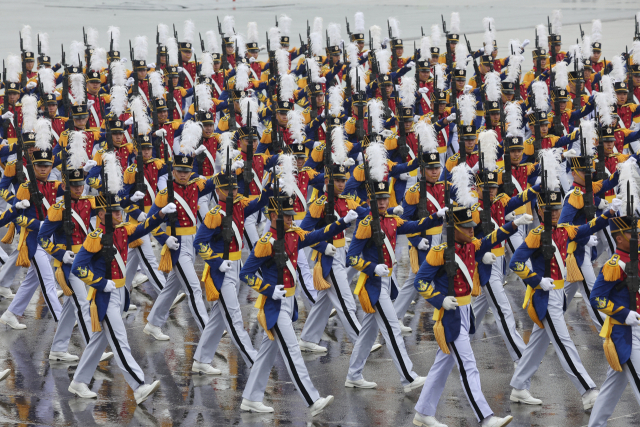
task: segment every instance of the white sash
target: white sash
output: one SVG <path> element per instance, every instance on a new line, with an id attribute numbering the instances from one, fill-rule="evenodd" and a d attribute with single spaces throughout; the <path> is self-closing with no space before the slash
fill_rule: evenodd
<path id="1" fill-rule="evenodd" d="M 127 141 L 127 143 L 132 143 L 132 140 L 130 135 L 129 132 L 126 131 L 124 132 L 125 138 Z"/>
<path id="2" fill-rule="evenodd" d="M 80 226 L 85 235 L 86 235 L 90 234 L 88 233 L 85 225 L 84 222 L 77 212 L 73 209 L 71 211 L 72 218 L 73 217 Z"/>
<path id="3" fill-rule="evenodd" d="M 197 223 L 196 219 L 187 202 L 178 194 L 174 192 L 174 199 L 181 205 L 188 215 L 194 227 Z"/>
<path id="4" fill-rule="evenodd" d="M 183 68 L 183 72 L 190 83 L 192 88 L 195 90 L 195 87 L 193 79 L 191 75 L 187 70 L 186 68 Z"/>
<path id="5" fill-rule="evenodd" d="M 90 111 L 96 123 L 96 125 L 99 129 L 100 128 L 101 122 L 98 115 L 96 110 L 95 109 L 95 108 L 93 104 L 90 108 Z"/>
<path id="6" fill-rule="evenodd" d="M 152 187 L 146 178 L 145 176 L 144 179 L 144 183 L 150 196 L 152 201 L 156 200 L 155 199 L 155 192 L 154 192 Z"/>
<path id="7" fill-rule="evenodd" d="M 637 96 L 634 94 L 634 101 L 636 104 L 640 104 L 640 101 L 639 101 Z"/>
<path id="8" fill-rule="evenodd" d="M 214 167 L 214 174 L 215 172 L 215 161 L 212 156 L 208 149 L 207 150 L 205 146 L 204 154 L 205 153 L 212 166 L 213 169 Z"/>
<path id="9" fill-rule="evenodd" d="M 257 75 L 253 68 L 249 67 L 252 74 L 255 80 L 260 80 L 260 79 Z"/>
<path id="10" fill-rule="evenodd" d="M 459 269 L 463 274 L 468 283 L 471 288 L 473 287 L 473 280 L 468 269 L 466 265 L 459 256 L 458 254 L 455 254 L 455 258 L 456 264 L 457 264 Z"/>
<path id="11" fill-rule="evenodd" d="M 552 242 L 554 249 L 554 255 L 556 262 L 561 270 L 563 279 L 564 278 L 566 278 L 566 269 L 565 265 L 558 248 L 553 239 Z"/>
<path id="12" fill-rule="evenodd" d="M 252 167 L 253 175 L 253 181 L 256 185 L 258 188 L 260 193 L 262 192 L 263 188 L 262 184 L 258 178 L 258 175 L 256 171 Z"/>
<path id="13" fill-rule="evenodd" d="M 426 193 L 427 197 L 428 200 L 432 202 L 432 203 L 436 208 L 438 210 L 442 209 L 435 197 L 427 191 Z"/>
<path id="14" fill-rule="evenodd" d="M 143 89 L 139 86 L 138 87 L 139 91 L 138 89 L 139 94 L 142 98 L 147 106 L 149 106 L 149 102 L 145 93 Z"/>
<path id="15" fill-rule="evenodd" d="M 182 115 L 183 115 L 182 111 L 181 104 L 179 106 L 179 104 L 175 97 L 173 97 L 174 101 L 175 105 L 176 103 L 177 108 L 174 108 L 178 111 L 180 119 L 182 119 Z"/>
<path id="16" fill-rule="evenodd" d="M 388 238 L 385 233 L 384 238 L 384 244 L 389 254 L 392 266 L 396 264 L 396 261 L 395 252 Z M 384 260 L 380 260 L 380 264 L 384 262 Z M 384 234 L 384 231 L 381 232 Z"/>
<path id="17" fill-rule="evenodd" d="M 214 79 L 212 77 L 212 82 L 214 87 L 218 93 L 220 95 L 221 95 L 223 91 L 221 89 Z"/>
<path id="18" fill-rule="evenodd" d="M 120 269 L 123 274 L 126 272 L 126 267 L 122 257 L 118 250 L 114 244 L 115 252 L 116 250 L 115 255 L 114 257 Z M 110 266 L 107 266 L 107 268 L 110 268 Z"/>
<path id="19" fill-rule="evenodd" d="M 308 210 L 307 209 L 307 205 L 306 200 L 298 186 L 296 184 L 294 191 L 296 195 L 301 202 L 303 206 L 304 211 Z"/>
<path id="20" fill-rule="evenodd" d="M 518 192 L 518 193 L 522 193 L 523 191 L 523 190 L 520 184 L 513 174 L 511 176 L 512 181 Z"/>
<path id="21" fill-rule="evenodd" d="M 242 246 L 243 239 L 241 234 L 238 229 L 236 223 L 232 219 L 232 229 L 233 229 L 236 240 L 239 250 L 241 250 Z M 226 211 L 220 208 L 219 212 L 220 212 L 222 216 L 226 216 Z"/>
<path id="22" fill-rule="evenodd" d="M 427 94 L 423 93 L 421 94 L 423 99 L 427 104 L 430 109 L 431 111 L 432 109 L 432 105 L 430 100 Z"/>
<path id="23" fill-rule="evenodd" d="M 294 281 L 297 283 L 299 282 L 298 277 L 296 270 L 290 260 L 287 257 L 286 266 L 290 273 Z M 272 245 L 274 244 L 276 240 L 272 236 L 270 239 L 270 244 Z"/>
<path id="24" fill-rule="evenodd" d="M 57 142 L 58 142 L 60 137 L 55 131 L 52 127 L 50 129 L 52 134 L 56 141 Z"/>

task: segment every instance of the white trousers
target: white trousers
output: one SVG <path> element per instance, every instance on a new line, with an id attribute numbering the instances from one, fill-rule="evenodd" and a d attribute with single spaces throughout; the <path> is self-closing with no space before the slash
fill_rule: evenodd
<path id="1" fill-rule="evenodd" d="M 581 293 L 590 317 L 596 328 L 599 333 L 606 318 L 606 315 L 596 310 L 594 310 L 590 302 L 590 294 L 595 282 L 596 278 L 591 261 L 591 248 L 587 247 L 582 265 L 579 267 L 585 280 L 578 282 L 565 282 L 565 286 L 564 290 L 567 300 L 566 304 L 569 305 L 575 295 L 576 291 L 579 289 Z"/>
<path id="2" fill-rule="evenodd" d="M 90 308 L 90 302 L 86 300 L 87 294 L 86 286 L 76 275 L 71 274 L 67 279 L 67 284 L 73 291 L 72 295 L 63 297 L 62 311 L 53 340 L 51 351 L 64 352 L 68 351 L 69 342 L 76 322 L 78 322 L 78 329 L 82 340 L 86 346 L 93 334 L 91 325 Z"/>
<path id="3" fill-rule="evenodd" d="M 143 244 L 135 248 L 129 248 L 128 251 L 126 267 L 126 285 L 127 289 L 131 290 L 132 283 L 137 271 L 138 267 L 141 267 L 142 271 L 149 279 L 149 281 L 159 294 L 166 284 L 166 278 L 163 272 L 158 270 L 159 266 L 158 262 L 151 245 L 150 235 L 146 234 L 141 239 Z"/>

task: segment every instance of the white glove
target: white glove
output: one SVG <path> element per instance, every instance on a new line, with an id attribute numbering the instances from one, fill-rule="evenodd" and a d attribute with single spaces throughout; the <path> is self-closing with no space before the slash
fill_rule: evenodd
<path id="1" fill-rule="evenodd" d="M 177 206 L 173 203 L 169 203 L 164 207 L 162 208 L 161 212 L 166 215 L 167 214 L 171 214 L 176 212 L 177 210 Z"/>
<path id="2" fill-rule="evenodd" d="M 103 292 L 107 292 L 110 293 L 116 290 L 115 282 L 111 280 L 107 280 L 107 282 L 103 289 Z"/>
<path id="3" fill-rule="evenodd" d="M 280 300 L 284 299 L 286 295 L 286 291 L 284 289 L 284 285 L 276 285 L 272 294 L 271 298 L 274 300 Z"/>
<path id="4" fill-rule="evenodd" d="M 424 238 L 422 238 L 418 245 L 418 249 L 424 251 L 429 249 L 430 248 L 430 244 L 428 239 Z"/>
<path id="5" fill-rule="evenodd" d="M 471 170 L 475 175 L 478 172 L 479 168 L 479 162 L 477 162 L 471 169 Z"/>
<path id="6" fill-rule="evenodd" d="M 640 122 L 632 122 L 631 127 L 630 125 L 629 130 L 636 132 L 640 127 Z"/>
<path id="7" fill-rule="evenodd" d="M 523 214 L 523 215 L 516 219 L 514 222 L 515 225 L 518 226 L 531 224 L 533 221 L 533 216 L 528 214 Z"/>
<path id="8" fill-rule="evenodd" d="M 357 157 L 357 162 L 360 163 L 358 164 L 363 163 L 363 156 L 362 152 L 360 152 Z"/>
<path id="9" fill-rule="evenodd" d="M 429 88 L 427 87 L 423 87 L 418 89 L 418 92 L 422 94 L 427 94 L 429 92 Z"/>
<path id="10" fill-rule="evenodd" d="M 179 73 L 184 71 L 184 68 L 182 67 L 177 67 L 177 70 Z"/>
<path id="11" fill-rule="evenodd" d="M 146 219 L 146 214 L 145 212 L 141 212 L 139 216 L 135 219 L 139 222 L 144 222 Z"/>
<path id="12" fill-rule="evenodd" d="M 540 286 L 544 291 L 548 291 L 553 290 L 555 286 L 554 284 L 554 280 L 550 278 L 546 277 L 543 277 L 540 282 Z"/>
<path id="13" fill-rule="evenodd" d="M 141 200 L 145 197 L 145 195 L 144 193 L 140 191 L 136 191 L 130 198 L 131 201 L 133 202 L 137 202 Z"/>
<path id="14" fill-rule="evenodd" d="M 400 206 L 396 206 L 393 210 L 393 214 L 398 216 L 402 216 L 404 212 L 404 211 L 403 207 L 399 205 Z"/>
<path id="15" fill-rule="evenodd" d="M 381 277 L 385 277 L 389 276 L 389 272 L 388 267 L 384 264 L 379 264 L 375 267 L 374 271 L 376 275 Z"/>
<path id="16" fill-rule="evenodd" d="M 231 270 L 232 269 L 232 265 L 231 261 L 227 260 L 224 260 L 219 267 L 219 271 L 223 273 L 225 273 Z"/>
<path id="17" fill-rule="evenodd" d="M 318 80 L 319 83 L 326 83 L 326 77 L 319 77 Z M 322 116 L 323 118 L 324 116 L 324 111 Z"/>
<path id="18" fill-rule="evenodd" d="M 511 212 L 504 217 L 506 218 L 504 218 L 506 222 L 510 222 L 514 220 L 516 215 L 515 214 L 513 210 L 512 212 Z"/>
<path id="19" fill-rule="evenodd" d="M 319 141 L 315 141 L 313 147 L 314 149 L 320 145 L 323 144 Z"/>
<path id="20" fill-rule="evenodd" d="M 385 38 L 382 42 L 383 45 L 385 45 L 391 40 L 387 37 L 385 37 Z"/>
<path id="21" fill-rule="evenodd" d="M 124 123 L 127 126 L 129 126 L 133 124 L 133 117 L 128 118 Z"/>
<path id="22" fill-rule="evenodd" d="M 369 51 L 365 51 L 362 56 L 363 58 L 367 59 L 369 55 Z"/>
<path id="23" fill-rule="evenodd" d="M 542 177 L 538 176 L 535 181 L 534 185 L 539 185 L 541 182 L 541 178 Z"/>
<path id="24" fill-rule="evenodd" d="M 410 69 L 416 68 L 415 67 L 415 62 L 411 61 L 406 64 L 406 66 Z"/>
<path id="25" fill-rule="evenodd" d="M 147 66 L 149 68 L 156 68 L 156 64 L 154 63 L 148 63 Z"/>
<path id="26" fill-rule="evenodd" d="M 202 145 L 201 145 L 195 150 L 195 154 L 198 155 L 202 153 L 206 150 L 206 146 Z"/>
<path id="27" fill-rule="evenodd" d="M 436 214 L 437 216 L 441 218 L 445 216 L 449 208 L 448 207 L 444 207 L 444 208 L 439 209 Z"/>
<path id="28" fill-rule="evenodd" d="M 604 210 L 608 207 L 608 203 L 605 198 L 601 199 L 599 204 L 598 205 L 598 209 L 603 210 Z"/>
<path id="29" fill-rule="evenodd" d="M 354 166 L 356 162 L 355 161 L 354 159 L 349 157 L 343 163 L 344 166 L 349 167 Z"/>
<path id="30" fill-rule="evenodd" d="M 480 47 L 478 51 L 481 53 L 484 53 L 485 51 L 485 47 L 483 46 L 484 47 Z"/>
<path id="31" fill-rule="evenodd" d="M 414 115 L 413 120 L 416 123 L 420 120 L 421 116 L 419 115 Z"/>
<path id="32" fill-rule="evenodd" d="M 164 129 L 160 129 L 156 131 L 155 134 L 158 137 L 165 137 L 167 135 L 167 131 Z"/>
<path id="33" fill-rule="evenodd" d="M 349 210 L 345 216 L 344 219 L 345 223 L 350 223 L 357 219 L 358 215 L 356 211 L 354 210 Z"/>
<path id="34" fill-rule="evenodd" d="M 456 113 L 454 113 L 450 114 L 450 115 L 446 117 L 446 121 L 448 122 L 452 122 L 456 120 Z"/>
<path id="35" fill-rule="evenodd" d="M 578 155 L 577 151 L 574 149 L 570 149 L 563 153 L 563 156 L 566 158 L 577 157 Z"/>
<path id="36" fill-rule="evenodd" d="M 326 112 L 327 111 L 323 110 L 320 116 L 323 118 L 325 118 Z"/>
<path id="37" fill-rule="evenodd" d="M 410 177 L 410 173 L 403 173 L 399 175 L 399 179 L 405 181 L 407 181 Z"/>
<path id="38" fill-rule="evenodd" d="M 63 263 L 67 264 L 71 264 L 73 263 L 75 254 L 72 251 L 66 250 L 63 256 Z"/>
<path id="39" fill-rule="evenodd" d="M 484 254 L 482 258 L 482 262 L 487 265 L 489 265 L 494 264 L 497 260 L 497 256 L 491 252 L 488 252 Z"/>
<path id="40" fill-rule="evenodd" d="M 453 296 L 448 296 L 443 299 L 442 307 L 446 310 L 454 310 L 459 305 L 455 297 Z"/>
<path id="41" fill-rule="evenodd" d="M 130 86 L 134 84 L 135 80 L 133 77 L 129 77 L 126 82 L 127 83 L 125 83 L 127 87 Z"/>
<path id="42" fill-rule="evenodd" d="M 179 244 L 178 239 L 176 236 L 169 236 L 166 241 L 165 243 L 170 250 L 178 250 L 180 246 L 180 242 Z"/>
<path id="43" fill-rule="evenodd" d="M 2 118 L 3 119 L 13 119 L 14 115 L 13 112 L 9 111 L 5 113 L 1 116 Z"/>
<path id="44" fill-rule="evenodd" d="M 586 244 L 586 247 L 593 247 L 597 245 L 598 244 L 598 240 L 597 236 L 593 235 L 592 234 L 589 238 L 589 240 Z"/>
<path id="45" fill-rule="evenodd" d="M 335 256 L 337 252 L 337 248 L 333 245 L 332 244 L 328 244 L 324 252 L 325 255 L 327 256 L 331 256 L 331 257 Z"/>
<path id="46" fill-rule="evenodd" d="M 16 209 L 26 209 L 30 207 L 30 203 L 29 200 L 23 200 L 16 203 L 15 206 Z"/>
<path id="47" fill-rule="evenodd" d="M 610 210 L 615 213 L 615 212 L 619 211 L 623 204 L 623 202 L 621 199 L 615 198 L 612 201 L 612 202 L 609 207 Z"/>
<path id="48" fill-rule="evenodd" d="M 400 90 L 400 85 L 395 85 L 395 90 L 398 91 Z"/>
<path id="49" fill-rule="evenodd" d="M 631 157 L 627 159 L 627 162 L 630 162 L 634 164 L 637 164 L 637 159 L 635 157 Z"/>
<path id="50" fill-rule="evenodd" d="M 121 58 L 120 61 L 122 64 L 126 64 L 128 62 L 128 58 L 124 57 L 125 58 Z"/>
<path id="51" fill-rule="evenodd" d="M 92 107 L 95 103 L 95 101 L 93 100 L 88 100 L 87 103 L 87 108 L 88 108 Z"/>
<path id="52" fill-rule="evenodd" d="M 253 63 L 257 60 L 253 57 L 250 57 L 249 60 L 250 63 Z"/>
<path id="53" fill-rule="evenodd" d="M 86 164 L 83 167 L 83 171 L 88 172 L 95 166 L 97 165 L 97 162 L 94 160 L 88 160 Z"/>
<path id="54" fill-rule="evenodd" d="M 469 94 L 473 89 L 474 88 L 470 85 L 465 85 L 463 90 L 464 92 L 464 94 Z"/>
<path id="55" fill-rule="evenodd" d="M 28 90 L 35 88 L 37 86 L 36 82 L 31 81 L 26 84 L 26 89 L 30 89 Z"/>
<path id="56" fill-rule="evenodd" d="M 341 49 L 345 48 L 344 47 L 344 41 L 345 40 L 341 39 L 340 44 Z"/>
<path id="57" fill-rule="evenodd" d="M 639 317 L 637 312 L 633 311 L 630 311 L 625 320 L 625 324 L 629 326 L 639 326 L 640 324 L 640 317 Z"/>
<path id="58" fill-rule="evenodd" d="M 240 159 L 234 161 L 231 166 L 231 170 L 234 171 L 240 168 L 240 169 L 244 167 L 244 161 Z"/>
<path id="59" fill-rule="evenodd" d="M 528 45 L 530 44 L 530 40 L 529 39 L 525 39 L 521 45 L 521 49 L 523 49 Z"/>

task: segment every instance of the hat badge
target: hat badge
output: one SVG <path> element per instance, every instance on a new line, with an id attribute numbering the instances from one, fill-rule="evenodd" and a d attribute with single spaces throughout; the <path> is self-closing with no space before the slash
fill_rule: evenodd
<path id="1" fill-rule="evenodd" d="M 467 216 L 468 218 L 472 217 L 472 214 L 470 210 L 467 210 Z"/>
<path id="2" fill-rule="evenodd" d="M 554 201 L 557 199 L 557 195 L 554 193 L 553 192 L 550 196 L 551 200 L 555 200 Z"/>
<path id="3" fill-rule="evenodd" d="M 384 189 L 385 187 L 384 183 L 382 182 L 378 184 L 378 188 L 380 189 Z"/>
<path id="4" fill-rule="evenodd" d="M 288 107 L 289 106 L 288 102 L 285 101 L 283 104 L 284 107 Z"/>
<path id="5" fill-rule="evenodd" d="M 42 152 L 42 156 L 43 158 L 47 158 L 48 157 L 48 153 L 46 152 Z"/>
<path id="6" fill-rule="evenodd" d="M 621 82 L 620 86 L 623 88 L 627 87 L 626 86 L 626 83 L 622 82 Z"/>
<path id="7" fill-rule="evenodd" d="M 208 119 L 212 118 L 211 117 L 211 113 L 206 113 L 205 117 Z"/>
<path id="8" fill-rule="evenodd" d="M 293 198 L 289 198 L 289 204 L 293 205 L 294 202 Z"/>
<path id="9" fill-rule="evenodd" d="M 145 135 L 143 138 L 143 141 L 149 141 L 149 136 Z"/>
<path id="10" fill-rule="evenodd" d="M 28 139 L 33 139 L 35 138 L 35 134 L 33 133 L 29 133 L 28 137 L 30 138 Z"/>
<path id="11" fill-rule="evenodd" d="M 183 157 L 182 159 L 182 163 L 186 163 L 184 164 L 188 163 L 188 159 L 187 157 Z"/>
<path id="12" fill-rule="evenodd" d="M 186 43 L 186 47 L 189 48 L 191 48 L 191 43 Z"/>
<path id="13" fill-rule="evenodd" d="M 82 107 L 80 106 L 77 107 L 77 112 L 81 112 L 82 111 Z"/>
<path id="14" fill-rule="evenodd" d="M 340 172 L 344 172 L 345 171 L 345 167 L 344 166 L 340 166 L 339 169 Z"/>
<path id="15" fill-rule="evenodd" d="M 467 132 L 471 132 L 472 131 L 472 127 L 471 126 L 467 126 L 466 130 Z"/>
<path id="16" fill-rule="evenodd" d="M 115 124 L 116 128 L 117 127 L 121 126 L 121 121 L 116 121 Z"/>
<path id="17" fill-rule="evenodd" d="M 488 176 L 488 179 L 494 179 L 494 174 L 492 173 L 490 173 L 486 176 Z"/>

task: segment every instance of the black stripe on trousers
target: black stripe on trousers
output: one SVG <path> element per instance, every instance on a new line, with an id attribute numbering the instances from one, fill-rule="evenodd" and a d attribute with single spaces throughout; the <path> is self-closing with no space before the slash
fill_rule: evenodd
<path id="1" fill-rule="evenodd" d="M 515 343 L 509 329 L 505 318 L 500 306 L 499 305 L 489 282 L 484 286 L 488 291 L 498 314 L 499 318 L 508 340 L 510 344 L 516 353 L 519 358 L 523 357 L 519 349 Z"/>
<path id="2" fill-rule="evenodd" d="M 587 390 L 591 388 L 584 379 L 575 366 L 566 349 L 559 337 L 556 330 L 548 311 L 545 317 L 547 320 L 553 335 L 554 339 L 558 345 L 565 360 L 569 366 L 574 375 L 579 379 L 581 385 Z"/>
<path id="3" fill-rule="evenodd" d="M 249 249 L 250 252 L 253 251 L 254 246 L 252 244 L 248 234 L 245 227 L 245 229 L 243 229 L 243 234 L 247 243 L 247 245 Z M 262 271 L 260 267 L 258 270 L 259 275 L 262 277 L 263 277 Z"/>
<path id="4" fill-rule="evenodd" d="M 351 314 L 348 310 L 345 303 L 333 271 L 332 269 L 330 272 L 330 277 L 334 284 L 334 288 L 338 297 L 342 309 L 351 327 L 359 337 L 359 330 L 355 324 L 354 320 L 352 318 Z"/>
<path id="5" fill-rule="evenodd" d="M 77 312 L 77 318 L 80 325 L 80 328 L 85 338 L 86 344 L 88 344 L 90 340 L 90 336 L 84 320 L 83 313 L 75 292 L 73 292 L 71 296 L 73 299 Z M 70 288 L 72 289 L 69 284 L 70 283 L 67 283 Z"/>
<path id="6" fill-rule="evenodd" d="M 283 337 L 277 324 L 277 323 L 273 326 L 279 339 L 288 364 L 295 383 L 298 389 L 302 394 L 309 407 L 314 403 L 311 399 L 309 394 L 305 388 L 298 374 L 293 361 L 286 342 Z"/>
<path id="7" fill-rule="evenodd" d="M 640 390 L 640 380 L 638 376 L 637 372 L 630 359 L 626 362 L 626 363 L 632 375 L 636 389 L 636 390 Z"/>
<path id="8" fill-rule="evenodd" d="M 410 383 L 414 381 L 414 379 L 408 371 L 406 367 L 401 353 L 400 352 L 398 344 L 396 341 L 393 331 L 387 318 L 384 313 L 379 301 L 377 301 L 376 304 L 377 312 L 379 313 L 388 332 L 389 339 L 391 342 L 393 350 L 399 363 L 403 374 L 406 380 Z"/>
<path id="9" fill-rule="evenodd" d="M 41 290 L 43 294 L 46 303 L 55 322 L 57 323 L 58 319 L 54 311 L 45 286 L 43 279 L 36 261 L 35 255 L 32 260 L 38 279 L 40 283 Z"/>
<path id="10" fill-rule="evenodd" d="M 299 278 L 300 283 L 303 291 L 309 300 L 314 304 L 315 304 L 315 300 L 311 295 L 308 289 L 307 288 L 303 278 L 303 275 L 299 266 L 298 264 L 296 267 Z"/>
<path id="11" fill-rule="evenodd" d="M 590 291 L 588 287 L 588 285 L 580 267 L 579 265 L 578 268 L 583 276 L 583 278 L 582 282 L 588 302 L 590 299 Z M 601 326 L 603 326 L 604 322 L 599 312 L 599 310 L 594 310 L 592 306 L 589 304 L 587 304 L 590 309 L 594 312 L 596 318 Z M 591 248 L 586 248 L 589 249 Z"/>
<path id="12" fill-rule="evenodd" d="M 457 360 L 459 370 L 466 393 L 471 404 L 479 419 L 482 420 L 485 418 L 480 409 L 477 403 L 474 398 L 468 379 L 467 374 L 463 362 L 455 345 L 453 341 L 449 343 L 453 350 Z"/>
<path id="13" fill-rule="evenodd" d="M 112 342 L 116 349 L 116 351 L 126 371 L 130 374 L 133 379 L 141 385 L 145 384 L 143 383 L 133 371 L 129 365 L 120 346 L 120 344 L 114 332 L 110 322 L 107 315 L 105 314 L 104 320 L 108 330 L 109 334 L 112 338 Z"/>
<path id="14" fill-rule="evenodd" d="M 140 256 L 149 273 L 150 273 L 155 283 L 156 283 L 160 290 L 164 289 L 156 274 L 154 270 L 144 255 L 144 253 L 141 248 L 142 247 L 137 247 Z"/>
<path id="15" fill-rule="evenodd" d="M 250 362 L 252 366 L 254 362 L 248 353 L 244 345 L 239 337 L 234 325 L 233 320 L 231 317 L 221 292 L 218 299 L 219 300 L 224 309 L 226 320 L 227 318 L 228 327 L 231 331 L 237 346 L 241 352 L 245 354 L 246 357 Z"/>
<path id="16" fill-rule="evenodd" d="M 176 262 L 176 267 L 180 275 L 189 294 L 189 298 L 192 304 L 194 311 L 196 315 L 196 320 L 201 324 L 203 331 L 206 325 L 201 316 L 199 312 L 197 307 L 194 293 L 189 281 L 188 281 L 186 276 L 179 262 Z"/>

